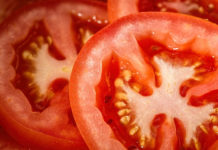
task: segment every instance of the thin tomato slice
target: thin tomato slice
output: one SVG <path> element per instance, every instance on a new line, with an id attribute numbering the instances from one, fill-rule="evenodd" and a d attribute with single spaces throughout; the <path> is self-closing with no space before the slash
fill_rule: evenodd
<path id="1" fill-rule="evenodd" d="M 216 0 L 108 0 L 108 12 L 109 20 L 112 22 L 121 17 L 129 14 L 141 12 L 152 11 L 169 12 L 173 12 L 187 14 L 195 16 L 209 20 L 213 22 L 218 23 L 217 12 L 218 14 L 218 1 Z"/>
<path id="2" fill-rule="evenodd" d="M 172 149 L 199 150 L 212 149 L 217 146 L 218 136 L 218 101 L 217 97 L 218 91 L 218 72 L 217 70 L 218 64 L 217 60 L 218 54 L 217 48 L 218 44 L 218 27 L 214 24 L 195 17 L 180 14 L 170 13 L 151 12 L 149 13 L 141 13 L 122 18 L 112 24 L 93 36 L 82 49 L 75 63 L 72 73 L 70 83 L 70 93 L 71 105 L 74 116 L 82 136 L 90 149 L 100 150 L 105 149 L 109 150 L 116 149 L 122 150 L 143 149 L 174 150 Z"/>
<path id="3" fill-rule="evenodd" d="M 69 76 L 78 52 L 83 45 L 90 37 L 107 23 L 106 7 L 105 3 L 92 1 L 78 1 L 64 0 L 62 1 L 50 1 L 34 3 L 14 13 L 10 18 L 6 19 L 0 27 L 0 94 L 0 124 L 16 141 L 29 148 L 46 149 L 87 149 L 79 133 L 73 118 L 69 104 L 68 89 L 68 84 Z"/>

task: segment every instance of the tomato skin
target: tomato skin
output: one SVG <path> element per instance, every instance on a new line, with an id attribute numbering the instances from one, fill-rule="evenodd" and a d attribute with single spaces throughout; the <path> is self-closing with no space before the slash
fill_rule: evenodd
<path id="1" fill-rule="evenodd" d="M 135 41 L 150 37 L 152 37 L 152 33 L 157 35 L 155 40 L 166 46 L 172 51 L 184 51 L 189 48 L 191 44 L 193 44 L 192 51 L 200 55 L 209 55 L 217 57 L 218 53 L 208 45 L 210 43 L 217 44 L 211 41 L 213 35 L 218 35 L 218 29 L 216 25 L 211 23 L 205 22 L 195 17 L 188 16 L 169 13 L 151 13 L 142 13 L 128 16 L 120 19 L 102 30 L 92 37 L 82 49 L 76 61 L 71 75 L 70 86 L 70 95 L 72 111 L 81 134 L 90 149 L 100 150 L 101 149 L 127 149 L 122 142 L 120 142 L 105 118 L 97 104 L 97 98 L 96 91 L 94 90 L 99 83 L 103 72 L 102 66 L 104 66 L 114 53 L 120 57 L 125 58 L 126 61 L 136 57 L 140 60 L 139 48 L 138 48 Z M 159 147 L 159 149 L 165 149 L 165 146 L 170 149 L 175 149 L 177 141 L 175 131 L 175 127 L 166 124 L 161 131 L 166 138 Z M 204 50 L 194 46 L 194 42 L 190 44 L 189 42 L 196 38 L 196 42 L 199 36 L 207 41 L 205 45 Z M 161 38 L 161 32 L 175 36 L 175 40 L 163 35 Z M 204 29 L 204 33 L 200 33 L 198 29 Z M 216 89 L 218 86 L 212 86 L 210 90 Z M 168 130 L 172 132 L 172 134 L 163 133 Z M 191 29 L 190 33 L 181 30 Z M 215 79 L 214 84 L 218 83 L 217 79 Z M 183 28 L 185 24 L 188 28 Z M 195 95 L 195 91 L 192 93 L 188 93 Z M 191 38 L 188 33 L 192 34 Z M 143 74 L 142 78 L 147 74 Z M 146 70 L 146 67 L 141 70 Z M 166 143 L 172 143 L 169 145 Z M 212 149 L 217 146 L 215 145 Z M 136 69 L 137 65 L 135 65 Z M 139 73 L 140 69 L 138 69 Z"/>
<path id="2" fill-rule="evenodd" d="M 68 91 L 68 85 L 62 90 L 57 92 L 46 109 L 41 112 L 34 112 L 25 94 L 18 88 L 14 86 L 14 81 L 16 73 L 14 66 L 12 65 L 15 58 L 15 45 L 20 43 L 27 37 L 29 32 L 34 25 L 34 23 L 41 22 L 45 27 L 50 35 L 51 35 L 56 48 L 63 56 L 76 58 L 77 50 L 74 42 L 76 41 L 72 27 L 73 24 L 72 17 L 78 17 L 83 21 L 90 19 L 89 21 L 101 25 L 105 25 L 106 17 L 106 6 L 103 2 L 69 0 L 59 1 L 50 0 L 52 1 L 41 2 L 35 3 L 15 12 L 12 16 L 8 18 L 1 24 L 0 29 L 1 30 L 0 35 L 0 59 L 4 62 L 0 64 L 0 70 L 4 70 L 4 72 L 0 72 L 0 88 L 1 86 L 0 95 L 0 124 L 17 142 L 29 148 L 56 150 L 65 149 L 75 149 L 82 150 L 87 149 L 87 147 L 80 135 L 78 130 L 71 116 L 71 112 L 69 104 Z M 95 20 L 89 18 L 95 16 Z M 58 23 L 54 21 L 59 21 L 60 23 Z M 96 21 L 102 21 L 100 23 Z M 64 26 L 66 28 L 60 28 Z M 56 20 L 59 16 L 60 18 Z"/>

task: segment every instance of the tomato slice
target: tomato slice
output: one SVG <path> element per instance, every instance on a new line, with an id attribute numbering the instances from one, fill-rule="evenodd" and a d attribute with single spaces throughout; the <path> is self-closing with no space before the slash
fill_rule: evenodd
<path id="1" fill-rule="evenodd" d="M 69 103 L 68 88 L 68 82 L 72 67 L 80 49 L 90 36 L 107 24 L 106 3 L 90 1 L 80 1 L 62 0 L 64 1 L 41 2 L 32 4 L 23 8 L 15 13 L 9 18 L 2 23 L 0 31 L 0 94 L 0 124 L 16 141 L 27 147 L 41 149 L 87 149 L 87 148 L 80 135 L 74 121 Z"/>
<path id="2" fill-rule="evenodd" d="M 82 49 L 75 63 L 72 73 L 70 83 L 70 93 L 71 105 L 74 116 L 81 134 L 90 149 L 100 150 L 105 149 L 126 149 L 130 150 L 135 149 L 149 149 L 169 150 L 173 149 L 198 150 L 212 149 L 218 147 L 218 101 L 217 97 L 218 91 L 218 77 L 217 62 L 218 52 L 216 51 L 218 36 L 218 27 L 214 24 L 195 17 L 174 13 L 148 12 L 128 16 L 121 19 L 100 31 L 92 37 Z"/>
<path id="3" fill-rule="evenodd" d="M 217 12 L 218 14 L 218 1 L 216 0 L 108 0 L 108 12 L 109 20 L 112 22 L 121 17 L 130 14 L 140 12 L 151 11 L 172 12 L 182 13 L 191 15 L 203 18 L 209 20 L 213 22 L 218 23 Z"/>

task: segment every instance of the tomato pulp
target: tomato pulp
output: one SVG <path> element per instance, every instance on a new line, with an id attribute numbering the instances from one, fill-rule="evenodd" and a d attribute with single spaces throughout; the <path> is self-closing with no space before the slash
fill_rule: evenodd
<path id="1" fill-rule="evenodd" d="M 16 141 L 29 148 L 46 149 L 87 149 L 78 131 L 73 118 L 69 104 L 68 89 L 68 82 L 72 67 L 79 51 L 82 46 L 89 38 L 94 33 L 107 24 L 106 11 L 105 3 L 92 1 L 77 1 L 65 0 L 63 1 L 50 1 L 34 3 L 14 13 L 10 18 L 6 19 L 0 27 L 0 57 L 1 61 L 0 66 L 0 123 L 3 127 Z"/>
<path id="2" fill-rule="evenodd" d="M 109 21 L 113 21 L 123 16 L 134 13 L 141 12 L 152 11 L 169 12 L 173 12 L 187 14 L 195 16 L 209 20 L 215 23 L 218 23 L 217 12 L 218 14 L 218 1 L 216 0 L 108 0 L 108 9 Z"/>
<path id="3" fill-rule="evenodd" d="M 217 48 L 218 34 L 218 27 L 211 23 L 195 17 L 180 14 L 170 13 L 151 12 L 132 15 L 123 18 L 105 28 L 93 36 L 82 49 L 75 63 L 71 77 L 70 84 L 70 93 L 71 105 L 74 116 L 81 134 L 90 149 L 99 150 L 105 149 L 109 150 L 116 149 L 146 149 L 173 150 L 171 149 L 202 150 L 214 150 L 218 145 L 218 98 L 217 100 L 218 89 L 217 68 L 218 64 L 217 60 L 218 54 Z"/>

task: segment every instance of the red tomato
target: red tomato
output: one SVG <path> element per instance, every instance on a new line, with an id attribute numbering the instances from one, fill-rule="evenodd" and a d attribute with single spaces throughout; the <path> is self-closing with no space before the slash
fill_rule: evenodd
<path id="1" fill-rule="evenodd" d="M 97 31 L 107 23 L 106 12 L 106 5 L 100 2 L 71 0 L 53 1 L 47 2 L 35 3 L 16 12 L 1 25 L 0 30 L 0 100 L 0 123 L 9 134 L 18 142 L 27 147 L 33 147 L 39 149 L 58 149 L 87 149 L 77 129 L 70 109 L 68 93 L 68 82 L 72 67 L 79 51 L 81 47 L 88 39 L 91 35 Z"/>
<path id="2" fill-rule="evenodd" d="M 72 73 L 70 83 L 70 93 L 71 105 L 74 116 L 81 134 L 90 149 L 97 150 L 112 150 L 117 149 L 121 150 L 146 149 L 171 150 L 175 149 L 194 150 L 213 150 L 218 147 L 218 101 L 217 97 L 218 93 L 218 54 L 217 50 L 218 44 L 218 28 L 216 25 L 198 18 L 180 14 L 153 12 L 133 15 L 123 18 L 102 30 L 91 38 L 82 49 L 75 63 Z"/>
<path id="3" fill-rule="evenodd" d="M 150 11 L 175 12 L 181 13 L 188 14 L 206 19 L 207 19 L 218 24 L 218 16 L 217 18 L 218 10 L 218 1 L 216 0 L 108 0 L 108 13 L 109 19 L 111 22 L 123 16 L 125 16 L 129 14 L 140 12 Z"/>

